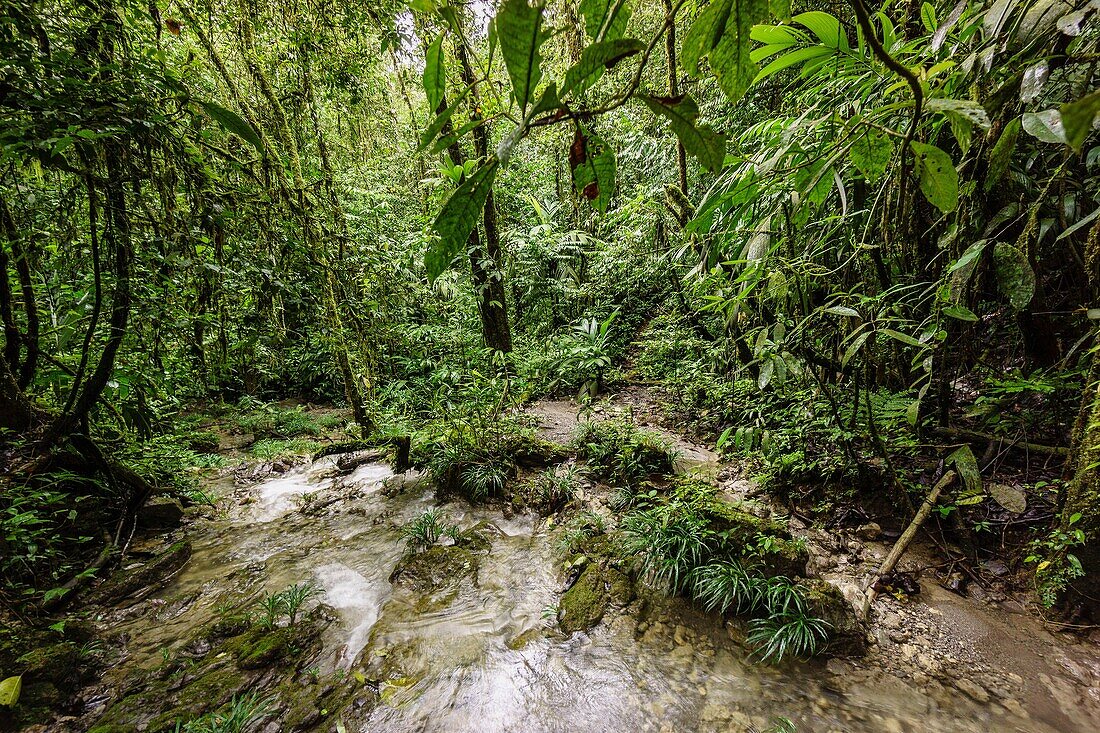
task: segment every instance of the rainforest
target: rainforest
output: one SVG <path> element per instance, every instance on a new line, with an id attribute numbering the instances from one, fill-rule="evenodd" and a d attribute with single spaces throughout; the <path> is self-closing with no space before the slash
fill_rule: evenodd
<path id="1" fill-rule="evenodd" d="M 573 731 L 676 733 L 1063 733 L 1100 731 L 1100 0 L 0 0 L 0 731 L 77 733 L 563 733 Z"/>

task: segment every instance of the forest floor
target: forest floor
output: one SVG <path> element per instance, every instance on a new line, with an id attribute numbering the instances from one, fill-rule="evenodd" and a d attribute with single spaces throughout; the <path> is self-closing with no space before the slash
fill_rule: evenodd
<path id="1" fill-rule="evenodd" d="M 955 689 L 980 704 L 996 702 L 1021 717 L 1034 719 L 1061 731 L 1100 731 L 1100 629 L 1085 637 L 1042 617 L 1042 609 L 1002 562 L 990 562 L 960 582 L 960 566 L 943 555 L 936 541 L 927 535 L 909 547 L 896 569 L 914 582 L 912 593 L 880 594 L 868 620 L 869 652 L 861 658 L 829 660 L 828 667 L 849 687 L 880 670 L 930 690 Z M 759 488 L 744 464 L 724 459 L 670 425 L 657 388 L 630 386 L 595 405 L 582 408 L 575 401 L 545 400 L 533 404 L 528 411 L 540 421 L 540 433 L 549 440 L 566 441 L 581 420 L 615 417 L 663 434 L 678 449 L 683 470 L 701 470 L 717 478 L 722 495 L 764 516 L 787 516 L 794 536 L 803 538 L 810 550 L 809 572 L 836 585 L 855 609 L 861 605 L 864 581 L 875 572 L 892 546 L 876 523 L 848 529 L 827 529 L 813 525 L 798 507 L 783 506 Z"/>
<path id="2" fill-rule="evenodd" d="M 266 730 L 331 730 L 326 711 L 340 709 L 348 731 L 612 729 L 738 733 L 762 729 L 776 712 L 798 722 L 798 731 L 1019 731 L 1045 733 L 1100 730 L 1100 638 L 1071 634 L 1046 621 L 1006 568 L 990 564 L 963 586 L 933 540 L 914 543 L 899 566 L 915 583 L 909 595 L 881 593 L 872 610 L 866 654 L 770 666 L 748 663 L 744 624 L 638 588 L 634 601 L 610 606 L 597 626 L 580 635 L 560 631 L 544 610 L 562 602 L 563 579 L 557 541 L 568 514 L 586 509 L 609 515 L 607 487 L 590 483 L 561 518 L 437 498 L 424 482 L 394 475 L 375 459 L 340 474 L 330 458 L 311 463 L 306 456 L 259 458 L 248 452 L 256 437 L 217 428 L 226 465 L 202 481 L 219 502 L 190 508 L 181 528 L 137 542 L 125 572 L 136 574 L 185 540 L 195 549 L 182 570 L 105 605 L 94 617 L 106 673 L 80 691 L 71 712 L 31 731 L 139 732 L 188 710 L 197 713 L 249 691 L 281 696 Z M 861 585 L 890 549 L 889 539 L 873 524 L 828 530 L 763 492 L 751 475 L 751 462 L 721 456 L 670 422 L 656 387 L 630 386 L 584 407 L 571 400 L 541 400 L 525 408 L 543 439 L 566 445 L 582 421 L 615 418 L 662 434 L 677 450 L 677 471 L 715 480 L 722 497 L 765 517 L 784 518 L 810 551 L 809 574 L 830 581 L 857 607 Z M 451 545 L 434 548 L 451 570 L 407 583 L 409 556 L 400 529 L 432 506 L 462 525 L 489 528 L 490 547 L 476 557 Z M 322 589 L 321 603 L 293 632 L 282 626 L 246 630 L 264 596 L 312 577 Z M 515 698 L 488 720 L 473 699 Z M 318 420 L 341 416 L 334 408 L 289 404 Z M 347 439 L 335 426 L 313 442 L 324 445 Z M 588 689 L 587 708 L 569 690 Z"/>

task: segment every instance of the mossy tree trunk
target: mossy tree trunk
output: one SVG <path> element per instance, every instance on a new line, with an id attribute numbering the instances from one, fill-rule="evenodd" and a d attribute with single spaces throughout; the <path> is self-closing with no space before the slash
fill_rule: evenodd
<path id="1" fill-rule="evenodd" d="M 1086 544 L 1072 549 L 1082 564 L 1085 574 L 1075 585 L 1076 592 L 1095 609 L 1100 609 L 1100 348 L 1093 353 L 1089 377 L 1083 394 L 1080 414 L 1074 432 L 1074 443 L 1072 453 L 1072 470 L 1062 502 L 1061 529 L 1066 532 L 1080 529 L 1085 533 Z M 1078 514 L 1080 519 L 1073 521 Z"/>

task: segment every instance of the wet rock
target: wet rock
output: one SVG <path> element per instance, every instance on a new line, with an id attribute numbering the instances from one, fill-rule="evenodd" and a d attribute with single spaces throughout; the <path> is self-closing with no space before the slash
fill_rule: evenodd
<path id="1" fill-rule="evenodd" d="M 438 590 L 452 586 L 465 578 L 472 578 L 476 582 L 479 565 L 479 557 L 467 548 L 457 545 L 443 546 L 437 545 L 425 551 L 404 556 L 392 572 L 389 579 L 392 584 L 420 592 Z"/>
<path id="2" fill-rule="evenodd" d="M 982 567 L 988 572 L 997 577 L 1002 577 L 1008 574 L 1010 570 L 1006 563 L 998 559 L 991 559 L 982 562 Z"/>
<path id="3" fill-rule="evenodd" d="M 856 610 L 836 586 L 823 580 L 801 580 L 797 583 L 803 590 L 811 614 L 826 621 L 829 625 L 829 639 L 826 650 L 830 654 L 862 654 L 867 648 L 867 631 Z"/>
<path id="4" fill-rule="evenodd" d="M 176 498 L 164 496 L 154 496 L 144 505 L 137 515 L 137 522 L 140 529 L 148 531 L 168 531 L 180 527 L 184 517 L 184 510 L 180 501 Z"/>
<path id="5" fill-rule="evenodd" d="M 92 590 L 87 602 L 92 604 L 103 605 L 113 604 L 141 591 L 150 590 L 161 585 L 182 568 L 191 557 L 192 549 L 190 541 L 184 540 L 172 545 L 164 552 L 149 562 L 118 572 L 106 581 Z"/>
<path id="6" fill-rule="evenodd" d="M 563 595 L 559 604 L 558 620 L 559 626 L 563 632 L 568 633 L 590 629 L 601 621 L 608 607 L 609 599 L 601 569 L 595 565 L 587 566 L 572 587 Z"/>
<path id="7" fill-rule="evenodd" d="M 942 584 L 944 588 L 952 592 L 962 595 L 966 591 L 967 580 L 966 576 L 961 573 L 956 572 L 948 575 L 945 579 Z"/>
<path id="8" fill-rule="evenodd" d="M 882 535 L 882 528 L 877 522 L 869 522 L 856 528 L 856 536 L 865 541 L 874 541 L 879 539 Z"/>

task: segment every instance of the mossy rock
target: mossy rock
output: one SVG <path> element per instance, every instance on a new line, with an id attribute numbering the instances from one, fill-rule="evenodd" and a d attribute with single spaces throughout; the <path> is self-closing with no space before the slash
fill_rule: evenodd
<path id="1" fill-rule="evenodd" d="M 798 581 L 798 587 L 802 589 L 811 615 L 822 619 L 829 624 L 829 640 L 825 651 L 830 654 L 839 655 L 858 655 L 864 653 L 867 647 L 867 630 L 865 625 L 859 618 L 854 608 L 835 585 L 820 579 L 805 579 Z"/>
<path id="2" fill-rule="evenodd" d="M 214 454 L 218 452 L 220 448 L 220 436 L 215 430 L 197 430 L 184 437 L 183 441 L 186 447 L 193 452 L 205 454 Z"/>
<path id="3" fill-rule="evenodd" d="M 474 553 L 483 554 L 490 552 L 492 545 L 492 534 L 499 534 L 499 530 L 486 520 L 481 520 L 477 524 L 461 533 L 457 539 L 455 544 Z"/>
<path id="4" fill-rule="evenodd" d="M 289 701 L 288 708 L 279 717 L 281 730 L 292 731 L 329 730 L 332 724 L 328 722 L 352 704 L 359 708 L 372 707 L 377 703 L 378 695 L 374 690 L 352 678 L 304 686 L 296 681 L 289 681 L 282 686 L 279 693 L 279 698 Z"/>
<path id="5" fill-rule="evenodd" d="M 50 682 L 62 687 L 71 688 L 79 682 L 81 657 L 80 650 L 75 642 L 67 641 L 47 646 L 37 648 L 23 655 L 16 660 L 16 667 L 23 676 L 24 684 L 36 681 Z"/>
<path id="6" fill-rule="evenodd" d="M 508 456 L 518 465 L 528 469 L 546 468 L 565 459 L 568 455 L 568 450 L 565 446 L 528 434 L 518 433 L 505 436 L 497 451 Z"/>
<path id="7" fill-rule="evenodd" d="M 97 605 L 110 605 L 142 590 L 160 585 L 177 573 L 191 557 L 192 549 L 190 541 L 183 540 L 172 545 L 164 552 L 149 562 L 134 569 L 119 571 L 92 591 L 86 602 Z"/>
<path id="8" fill-rule="evenodd" d="M 466 547 L 458 545 L 436 545 L 426 551 L 404 556 L 390 575 L 390 583 L 417 592 L 433 592 L 456 587 L 464 579 L 470 579 L 476 584 L 480 561 L 479 556 Z"/>
<path id="9" fill-rule="evenodd" d="M 559 603 L 558 624 L 563 632 L 568 633 L 590 629 L 600 622 L 609 604 L 609 598 L 602 569 L 597 564 L 588 564 L 571 588 L 563 595 Z"/>
<path id="10" fill-rule="evenodd" d="M 293 626 L 268 630 L 257 628 L 251 630 L 234 641 L 232 646 L 236 659 L 242 669 L 261 669 L 277 665 L 293 654 L 291 650 L 297 629 Z"/>

